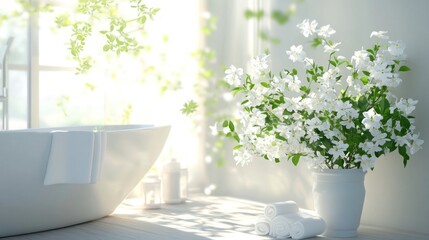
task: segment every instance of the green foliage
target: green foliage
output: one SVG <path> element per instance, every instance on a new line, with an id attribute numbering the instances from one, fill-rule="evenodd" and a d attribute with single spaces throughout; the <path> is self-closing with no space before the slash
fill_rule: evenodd
<path id="1" fill-rule="evenodd" d="M 321 45 L 322 43 L 322 38 L 318 37 L 314 37 L 316 38 L 313 38 L 311 46 L 314 48 L 315 48 Z"/>
<path id="2" fill-rule="evenodd" d="M 280 25 L 282 25 L 288 22 L 290 17 L 291 13 L 287 12 L 283 12 L 278 10 L 273 10 L 271 14 L 271 18 Z"/>
<path id="3" fill-rule="evenodd" d="M 198 106 L 198 104 L 193 100 L 191 100 L 185 103 L 184 104 L 181 110 L 182 114 L 189 115 L 193 113 L 197 110 Z"/>
<path id="4" fill-rule="evenodd" d="M 67 107 L 70 101 L 70 96 L 66 95 L 62 95 L 56 102 L 56 106 L 61 109 L 61 112 L 62 110 L 64 116 L 67 117 L 68 115 Z"/>
<path id="5" fill-rule="evenodd" d="M 104 36 L 105 44 L 100 44 L 101 48 L 106 54 L 113 53 L 117 55 L 124 53 L 134 53 L 139 51 L 144 47 L 137 40 L 135 35 L 143 29 L 148 19 L 153 19 L 159 9 L 149 7 L 140 0 L 127 0 L 129 8 L 135 11 L 134 13 L 124 16 L 115 8 L 123 0 L 79 0 L 75 11 L 76 13 L 75 19 L 86 19 L 84 20 L 73 20 L 69 13 L 58 14 L 55 21 L 59 28 L 67 28 L 71 29 L 72 33 L 70 37 L 69 47 L 71 55 L 77 63 L 77 73 L 85 73 L 95 64 L 94 58 L 86 53 L 86 45 L 89 37 L 96 37 L 100 35 Z M 101 24 L 108 20 L 107 28 L 96 31 L 93 31 Z"/>
<path id="6" fill-rule="evenodd" d="M 401 66 L 398 71 L 407 72 L 405 71 L 410 71 L 411 69 L 407 66 L 403 65 L 405 66 Z"/>
<path id="7" fill-rule="evenodd" d="M 255 10 L 247 9 L 244 11 L 244 15 L 245 19 L 250 20 L 262 21 L 264 18 L 268 18 L 277 24 L 282 26 L 288 23 L 291 18 L 296 12 L 296 8 L 295 3 L 302 2 L 299 0 L 292 0 L 289 6 L 286 10 L 281 10 L 275 9 L 268 13 L 264 12 L 264 10 L 259 9 Z M 267 42 L 274 45 L 280 44 L 281 42 L 280 38 L 271 36 L 270 34 L 262 30 L 261 29 L 258 33 L 259 38 L 263 41 Z"/>
<path id="8" fill-rule="evenodd" d="M 122 124 L 129 124 L 130 122 L 131 116 L 133 111 L 133 107 L 132 104 L 128 104 L 126 108 L 123 110 L 122 119 Z"/>
<path id="9" fill-rule="evenodd" d="M 244 13 L 245 18 L 248 19 L 254 18 L 259 20 L 259 19 L 263 18 L 265 14 L 263 10 L 258 10 L 254 11 L 249 9 L 246 9 Z"/>

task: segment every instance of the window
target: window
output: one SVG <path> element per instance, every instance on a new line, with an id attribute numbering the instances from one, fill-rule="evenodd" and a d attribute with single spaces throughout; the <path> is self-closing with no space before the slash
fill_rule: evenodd
<path id="1" fill-rule="evenodd" d="M 75 68 L 76 64 L 70 58 L 67 45 L 70 34 L 55 26 L 55 14 L 70 8 L 70 1 L 53 1 L 56 12 L 50 13 L 43 12 L 38 14 L 28 13 L 15 17 L 10 17 L 4 22 L 0 30 L 0 44 L 3 44 L 10 35 L 15 39 L 10 54 L 9 81 L 10 85 L 9 118 L 9 129 L 82 125 L 142 123 L 169 124 L 173 127 L 161 158 L 168 159 L 174 157 L 191 167 L 202 167 L 197 163 L 201 158 L 202 143 L 199 139 L 204 129 L 196 129 L 193 123 L 195 119 L 181 114 L 180 110 L 185 102 L 195 98 L 194 86 L 197 74 L 197 64 L 191 53 L 201 48 L 200 25 L 201 9 L 200 0 L 189 1 L 186 5 L 179 1 L 171 0 L 169 1 L 147 1 L 147 4 L 161 9 L 153 21 L 148 21 L 142 39 L 146 47 L 139 56 L 122 55 L 118 58 L 99 54 L 98 64 L 93 67 L 89 73 L 84 75 L 76 74 Z M 21 6 L 13 0 L 7 0 L 8 11 L 12 12 L 16 10 L 24 12 Z M 98 47 L 96 42 L 94 49 Z"/>

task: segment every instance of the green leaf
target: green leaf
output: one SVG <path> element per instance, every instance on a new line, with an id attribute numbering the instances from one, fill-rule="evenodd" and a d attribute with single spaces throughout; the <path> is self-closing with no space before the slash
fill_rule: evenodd
<path id="1" fill-rule="evenodd" d="M 282 11 L 277 10 L 273 10 L 271 14 L 271 18 L 279 24 L 282 25 L 289 21 L 289 15 L 287 13 L 283 13 Z"/>
<path id="2" fill-rule="evenodd" d="M 400 67 L 399 70 L 400 71 L 404 72 L 412 70 L 407 66 L 404 65 Z"/>
<path id="3" fill-rule="evenodd" d="M 227 120 L 225 120 L 222 125 L 223 128 L 225 128 L 229 126 L 229 121 Z"/>
<path id="4" fill-rule="evenodd" d="M 368 77 L 362 77 L 360 78 L 361 82 L 365 85 L 368 84 L 369 80 Z"/>
<path id="5" fill-rule="evenodd" d="M 409 129 L 411 125 L 411 124 L 408 118 L 404 116 L 402 116 L 400 120 L 400 122 L 401 126 L 407 129 Z"/>
<path id="6" fill-rule="evenodd" d="M 366 71 L 362 71 L 362 72 L 364 75 L 369 76 L 370 74 L 370 72 Z"/>
<path id="7" fill-rule="evenodd" d="M 239 143 L 240 143 L 240 139 L 237 133 L 234 132 L 233 134 L 233 138 Z"/>
<path id="8" fill-rule="evenodd" d="M 270 88 L 270 84 L 265 82 L 261 82 L 260 84 L 264 87 L 266 88 Z"/>
<path id="9" fill-rule="evenodd" d="M 235 127 L 232 121 L 229 121 L 228 126 L 231 132 L 234 132 L 235 131 Z"/>
<path id="10" fill-rule="evenodd" d="M 387 141 L 384 145 L 383 149 L 384 148 L 390 149 L 388 150 L 391 152 L 393 152 L 396 148 L 396 146 L 394 142 L 392 141 Z"/>
<path id="11" fill-rule="evenodd" d="M 407 164 L 407 163 L 410 158 L 408 154 L 407 155 L 406 145 L 404 145 L 399 147 L 398 146 L 398 150 L 399 154 L 403 157 L 403 164 L 405 168 Z"/>
<path id="12" fill-rule="evenodd" d="M 246 9 L 244 13 L 245 18 L 248 19 L 253 18 L 260 19 L 264 16 L 264 12 L 263 10 L 253 11 L 249 9 Z"/>
<path id="13" fill-rule="evenodd" d="M 191 100 L 187 102 L 183 105 L 183 106 L 181 110 L 182 114 L 188 115 L 195 112 L 197 110 L 198 106 L 198 105 L 195 101 Z"/>
<path id="14" fill-rule="evenodd" d="M 299 154 L 295 154 L 294 156 L 293 154 L 291 161 L 292 159 L 292 163 L 296 166 L 298 165 L 301 155 Z"/>
<path id="15" fill-rule="evenodd" d="M 105 52 L 110 50 L 111 48 L 111 46 L 107 44 L 103 46 L 103 51 L 105 51 Z"/>
<path id="16" fill-rule="evenodd" d="M 320 45 L 322 44 L 322 39 L 318 37 L 316 37 L 315 39 L 314 37 L 312 44 L 310 45 L 314 48 L 315 48 Z"/>
<path id="17" fill-rule="evenodd" d="M 383 98 L 379 103 L 378 105 L 380 110 L 380 113 L 383 115 L 387 113 L 388 115 L 390 112 L 390 105 L 389 101 L 385 98 Z"/>
<path id="18" fill-rule="evenodd" d="M 367 107 L 368 103 L 367 99 L 366 98 L 362 96 L 363 97 L 359 97 L 358 101 L 358 105 L 359 109 L 362 109 L 360 110 L 365 111 Z"/>
<path id="19" fill-rule="evenodd" d="M 297 75 L 298 73 L 298 72 L 295 68 L 293 69 L 292 70 L 292 75 Z"/>
<path id="20" fill-rule="evenodd" d="M 337 66 L 336 62 L 332 60 L 329 60 L 329 63 L 335 67 Z"/>
<path id="21" fill-rule="evenodd" d="M 238 145 L 234 147 L 233 150 L 237 150 L 243 147 L 242 145 Z"/>
<path id="22" fill-rule="evenodd" d="M 301 85 L 300 90 L 307 94 L 309 94 L 311 90 L 311 89 L 305 86 L 302 86 Z"/>
<path id="23" fill-rule="evenodd" d="M 245 88 L 241 87 L 236 87 L 233 89 L 232 90 L 234 96 L 241 92 L 245 92 Z"/>

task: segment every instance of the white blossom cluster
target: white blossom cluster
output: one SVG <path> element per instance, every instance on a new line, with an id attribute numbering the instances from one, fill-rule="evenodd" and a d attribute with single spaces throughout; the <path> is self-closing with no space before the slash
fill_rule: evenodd
<path id="1" fill-rule="evenodd" d="M 246 164 L 257 158 L 265 159 L 277 162 L 290 159 L 296 165 L 302 156 L 312 168 L 360 168 L 366 171 L 373 169 L 379 156 L 398 149 L 406 164 L 409 158 L 409 154 L 413 154 L 421 148 L 423 141 L 415 131 L 414 119 L 411 115 L 418 101 L 411 99 L 398 98 L 391 93 L 389 89 L 397 87 L 402 81 L 398 73 L 411 70 L 401 62 L 405 59 L 405 45 L 400 41 L 388 41 L 387 31 L 372 32 L 370 38 L 376 38 L 379 42 L 371 48 L 355 51 L 349 62 L 345 57 L 338 55 L 340 42 L 333 42 L 330 38 L 336 31 L 329 25 L 318 28 L 318 22 L 306 20 L 297 25 L 304 37 L 313 37 L 315 45 L 321 45 L 330 58 L 326 66 L 317 65 L 314 60 L 307 56 L 302 45 L 292 45 L 286 53 L 290 61 L 304 64 L 305 74 L 299 75 L 296 69 L 284 71 L 275 76 L 269 69 L 269 55 L 259 56 L 251 60 L 251 68 L 246 74 L 243 69 L 232 66 L 225 71 L 225 79 L 233 88 L 234 92 L 242 94 L 244 99 L 240 106 L 240 123 L 235 126 L 230 120 L 223 123 L 223 133 L 235 137 L 239 144 L 234 150 L 234 156 L 237 164 Z"/>

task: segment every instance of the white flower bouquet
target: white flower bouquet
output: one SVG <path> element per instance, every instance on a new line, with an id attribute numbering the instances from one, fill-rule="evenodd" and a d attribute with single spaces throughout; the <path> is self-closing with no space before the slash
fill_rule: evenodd
<path id="1" fill-rule="evenodd" d="M 269 55 L 263 55 L 252 59 L 249 73 L 244 73 L 243 69 L 232 66 L 225 71 L 225 81 L 229 83 L 234 93 L 243 97 L 240 106 L 240 124 L 226 119 L 223 123 L 223 133 L 238 140 L 238 144 L 233 151 L 237 164 L 245 164 L 258 158 L 279 162 L 290 159 L 295 166 L 304 157 L 311 168 L 348 169 L 356 168 L 365 170 L 374 169 L 377 159 L 382 155 L 398 149 L 405 167 L 410 155 L 419 150 L 423 142 L 415 131 L 414 120 L 411 114 L 416 107 L 417 100 L 398 98 L 389 91 L 402 83 L 399 73 L 411 70 L 402 63 L 405 59 L 404 44 L 400 41 L 389 41 L 385 31 L 372 32 L 370 37 L 378 40 L 371 48 L 355 51 L 350 61 L 338 54 L 340 44 L 329 39 L 336 31 L 328 25 L 317 28 L 318 22 L 306 20 L 297 25 L 304 37 L 313 37 L 312 46 L 322 46 L 329 59 L 325 65 L 319 65 L 312 59 L 307 57 L 302 45 L 292 46 L 286 53 L 292 62 L 302 63 L 305 73 L 299 74 L 297 69 L 285 70 L 276 75 L 269 70 Z"/>

